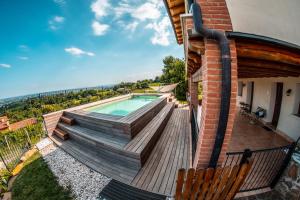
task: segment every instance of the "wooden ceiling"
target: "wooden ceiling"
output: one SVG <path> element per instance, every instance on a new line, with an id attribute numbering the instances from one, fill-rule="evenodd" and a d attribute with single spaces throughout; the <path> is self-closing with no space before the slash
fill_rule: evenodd
<path id="1" fill-rule="evenodd" d="M 173 27 L 177 40 L 178 44 L 182 44 L 183 42 L 182 28 L 181 27 L 180 14 L 184 14 L 185 12 L 185 0 L 165 0 L 166 5 L 169 12 L 169 13 Z"/>
<path id="2" fill-rule="evenodd" d="M 278 45 L 267 43 L 260 42 L 252 40 L 244 39 L 236 39 L 237 56 L 238 66 L 238 78 L 252 78 L 275 77 L 287 77 L 289 76 L 296 77 L 300 76 L 300 50 L 285 47 Z"/>

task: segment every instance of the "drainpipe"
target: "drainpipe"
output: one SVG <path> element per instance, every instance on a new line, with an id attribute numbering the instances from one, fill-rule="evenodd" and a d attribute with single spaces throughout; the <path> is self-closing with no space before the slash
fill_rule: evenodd
<path id="1" fill-rule="evenodd" d="M 217 164 L 221 151 L 226 131 L 230 106 L 231 90 L 231 63 L 230 48 L 229 41 L 226 36 L 225 33 L 217 30 L 205 28 L 203 25 L 201 7 L 196 3 L 191 4 L 191 10 L 193 14 L 194 27 L 197 33 L 203 37 L 209 39 L 213 39 L 218 41 L 221 53 L 222 73 L 222 86 L 221 97 L 220 112 L 218 124 L 215 141 L 209 164 L 209 168 L 210 167 L 216 168 Z"/>

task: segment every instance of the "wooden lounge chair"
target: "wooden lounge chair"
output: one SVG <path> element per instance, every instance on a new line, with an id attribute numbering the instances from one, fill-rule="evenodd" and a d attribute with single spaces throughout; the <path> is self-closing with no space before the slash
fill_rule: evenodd
<path id="1" fill-rule="evenodd" d="M 252 165 L 252 161 L 240 165 L 221 167 L 215 169 L 211 168 L 205 169 L 197 169 L 191 168 L 187 170 L 181 168 L 178 172 L 178 175 L 176 188 L 175 199 L 180 200 L 229 200 L 233 199 L 236 194 L 239 190 L 249 172 Z"/>

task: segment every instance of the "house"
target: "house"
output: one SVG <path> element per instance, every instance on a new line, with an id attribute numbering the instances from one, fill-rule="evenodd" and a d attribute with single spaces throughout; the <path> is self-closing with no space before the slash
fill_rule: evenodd
<path id="1" fill-rule="evenodd" d="M 4 116 L 0 117 L 0 131 L 7 130 L 9 127 L 9 121 L 7 117 L 8 116 Z"/>
<path id="2" fill-rule="evenodd" d="M 4 117 L 0 117 L 0 131 L 8 130 L 11 131 L 16 131 L 16 130 L 24 128 L 28 126 L 33 125 L 37 123 L 37 119 L 35 118 L 30 118 L 17 122 L 10 124 L 7 116 L 2 116 Z"/>
<path id="3" fill-rule="evenodd" d="M 300 29 L 298 25 L 300 1 L 294 0 L 289 1 L 269 0 L 262 1 L 256 0 L 248 1 L 232 0 L 164 0 L 178 44 L 183 46 L 185 54 L 186 69 L 191 117 L 193 129 L 192 134 L 193 165 L 195 168 L 214 167 L 227 162 L 228 156 L 237 151 L 248 149 L 252 150 L 256 156 L 258 152 L 270 152 L 282 148 L 298 139 L 300 135 L 300 120 L 299 116 L 300 102 Z M 244 186 L 241 190 L 247 191 L 272 185 L 270 180 L 261 185 Z M 198 84 L 203 86 L 202 105 L 199 105 L 198 94 Z M 239 113 L 241 105 L 248 105 L 246 115 Z M 254 114 L 260 107 L 264 114 L 258 117 Z M 256 120 L 254 125 L 249 123 Z M 261 174 L 256 177 L 266 176 Z"/>

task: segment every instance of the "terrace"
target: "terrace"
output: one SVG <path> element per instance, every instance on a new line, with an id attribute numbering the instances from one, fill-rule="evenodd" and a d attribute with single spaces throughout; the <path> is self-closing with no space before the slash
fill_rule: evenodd
<path id="1" fill-rule="evenodd" d="M 231 152 L 243 151 L 248 148 L 252 150 L 265 149 L 273 148 L 287 145 L 291 142 L 280 135 L 265 127 L 261 124 L 251 124 L 248 118 L 239 114 L 237 114 L 234 125 L 231 140 L 229 144 L 229 148 L 228 151 Z"/>

